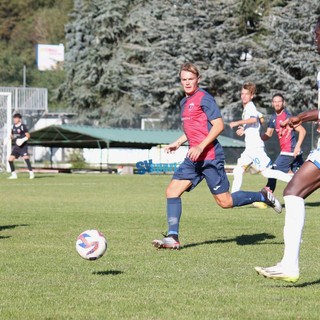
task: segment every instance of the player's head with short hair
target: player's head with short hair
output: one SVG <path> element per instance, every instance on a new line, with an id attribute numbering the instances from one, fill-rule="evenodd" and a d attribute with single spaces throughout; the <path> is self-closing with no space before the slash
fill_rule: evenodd
<path id="1" fill-rule="evenodd" d="M 186 95 L 189 96 L 196 92 L 198 90 L 199 86 L 200 78 L 200 74 L 199 70 L 194 64 L 190 63 L 186 63 L 181 66 L 179 74 L 180 79 L 183 89 L 184 90 Z"/>
<path id="2" fill-rule="evenodd" d="M 244 106 L 250 102 L 253 98 L 255 93 L 256 93 L 256 86 L 254 83 L 248 82 L 249 83 L 244 83 L 242 87 L 241 94 L 241 99 Z"/>
<path id="3" fill-rule="evenodd" d="M 20 113 L 15 113 L 13 116 L 13 122 L 14 124 L 18 124 L 22 121 L 21 120 L 22 117 Z"/>
<path id="4" fill-rule="evenodd" d="M 17 118 L 21 119 L 22 117 L 23 116 L 19 113 L 15 113 L 13 116 L 13 119 Z"/>
<path id="5" fill-rule="evenodd" d="M 285 100 L 284 96 L 280 93 L 277 93 L 273 95 L 272 100 L 272 107 L 275 109 L 276 113 L 281 113 L 282 111 L 285 107 Z"/>
<path id="6" fill-rule="evenodd" d="M 196 65 L 195 65 L 192 63 L 186 63 L 182 65 L 180 69 L 179 76 L 181 79 L 181 73 L 184 71 L 190 72 L 194 74 L 197 78 L 200 78 L 200 74 L 199 70 Z"/>
<path id="7" fill-rule="evenodd" d="M 282 99 L 283 103 L 285 100 L 284 96 L 280 93 L 277 93 L 272 96 L 272 100 L 273 100 L 278 97 Z"/>
<path id="8" fill-rule="evenodd" d="M 244 83 L 242 87 L 242 89 L 248 90 L 251 95 L 254 96 L 256 92 L 256 85 L 254 83 L 248 82 L 246 83 Z"/>

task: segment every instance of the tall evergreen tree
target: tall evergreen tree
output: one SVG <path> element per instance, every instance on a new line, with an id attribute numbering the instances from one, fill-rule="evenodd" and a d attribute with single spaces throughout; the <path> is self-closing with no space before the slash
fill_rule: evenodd
<path id="1" fill-rule="evenodd" d="M 256 81 L 258 88 L 257 105 L 262 109 L 269 106 L 271 94 L 276 91 L 285 91 L 289 103 L 298 110 L 311 107 L 316 102 L 315 79 L 319 57 L 315 49 L 313 29 L 318 17 L 319 4 L 317 0 L 305 0 L 302 4 L 298 1 L 260 1 L 258 7 L 250 7 L 251 1 L 219 0 L 168 0 L 164 1 L 148 0 L 75 0 L 71 21 L 66 27 L 67 52 L 65 65 L 68 77 L 59 90 L 60 99 L 65 99 L 80 116 L 79 121 L 86 123 L 101 123 L 116 126 L 140 126 L 141 117 L 160 117 L 164 128 L 176 126 L 179 111 L 177 107 L 182 95 L 178 81 L 178 69 L 183 62 L 192 61 L 199 65 L 202 71 L 202 85 L 215 95 L 226 119 L 231 119 L 238 110 L 239 90 L 244 81 Z M 243 32 L 241 24 L 249 11 L 259 14 L 259 25 L 248 34 Z M 246 61 L 240 59 L 242 52 L 252 52 L 252 60 Z"/>

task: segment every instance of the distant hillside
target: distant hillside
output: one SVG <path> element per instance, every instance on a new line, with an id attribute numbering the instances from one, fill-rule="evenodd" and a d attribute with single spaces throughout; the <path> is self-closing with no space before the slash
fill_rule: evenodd
<path id="1" fill-rule="evenodd" d="M 27 69 L 27 86 L 41 87 L 45 87 L 49 88 L 49 96 L 51 100 L 51 107 L 58 106 L 56 101 L 53 98 L 53 90 L 57 88 L 65 79 L 65 71 L 43 72 L 38 71 L 36 67 L 36 61 L 35 46 L 37 43 L 48 44 L 54 44 L 65 43 L 64 26 L 68 21 L 68 13 L 72 10 L 73 4 L 73 0 L 4 0 L 0 2 L 0 86 L 21 86 L 23 81 L 23 66 L 26 65 Z"/>

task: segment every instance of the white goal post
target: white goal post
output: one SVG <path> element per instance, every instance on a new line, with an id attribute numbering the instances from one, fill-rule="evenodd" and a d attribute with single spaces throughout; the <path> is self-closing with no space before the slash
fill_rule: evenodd
<path id="1" fill-rule="evenodd" d="M 10 139 L 12 123 L 12 92 L 0 92 L 0 132 L 1 140 L 2 144 L 0 152 L 1 164 L 1 170 L 5 170 L 10 173 L 10 168 L 9 164 L 7 160 L 8 157 L 11 153 L 11 139 Z"/>

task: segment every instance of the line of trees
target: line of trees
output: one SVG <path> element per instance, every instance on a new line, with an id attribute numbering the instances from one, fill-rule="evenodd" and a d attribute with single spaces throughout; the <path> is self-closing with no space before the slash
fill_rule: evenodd
<path id="1" fill-rule="evenodd" d="M 294 112 L 310 108 L 316 104 L 316 75 L 319 68 L 319 55 L 314 44 L 314 27 L 320 13 L 320 6 L 318 0 L 293 1 L 237 0 L 218 1 L 168 0 L 164 1 L 152 0 L 95 0 L 93 6 L 91 1 L 75 0 L 72 20 L 66 27 L 67 54 L 65 65 L 68 79 L 60 88 L 60 98 L 66 100 L 81 116 L 80 121 L 89 123 L 93 122 L 121 126 L 140 126 L 141 117 L 161 117 L 163 127 L 176 127 L 179 111 L 177 107 L 182 94 L 179 86 L 178 69 L 183 62 L 192 61 L 199 65 L 202 71 L 202 85 L 215 95 L 224 115 L 227 120 L 239 115 L 239 91 L 243 81 L 254 81 L 257 85 L 258 91 L 256 102 L 263 113 L 269 113 L 270 97 L 276 91 L 283 92 Z"/>
<path id="2" fill-rule="evenodd" d="M 240 116 L 239 91 L 244 80 L 256 82 L 258 90 L 256 102 L 262 112 L 270 113 L 270 96 L 277 91 L 284 93 L 293 112 L 297 112 L 316 106 L 316 75 L 319 69 L 319 54 L 316 49 L 314 28 L 320 15 L 320 5 L 318 0 L 240 0 L 129 0 L 1 0 L 0 8 L 0 86 L 21 85 L 23 64 L 27 66 L 27 86 L 49 87 L 50 97 L 50 107 L 68 107 L 79 115 L 78 122 L 128 127 L 139 127 L 142 118 L 159 118 L 163 128 L 173 128 L 179 125 L 179 112 L 178 103 L 182 96 L 179 83 L 178 72 L 180 65 L 189 60 L 200 66 L 202 74 L 202 86 L 215 95 L 226 121 Z M 38 43 L 64 43 L 66 47 L 66 59 L 63 70 L 52 72 L 41 72 L 36 69 L 34 45 Z"/>

